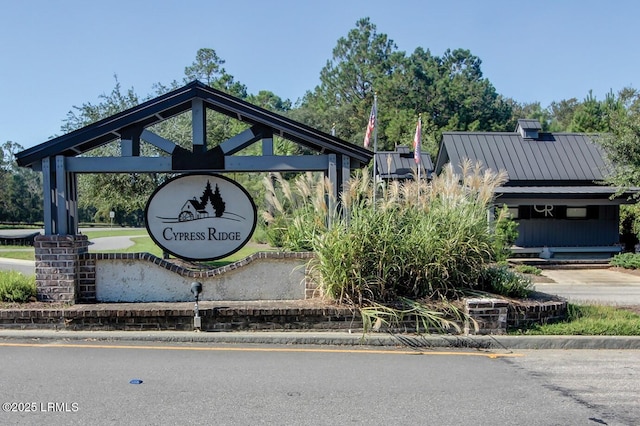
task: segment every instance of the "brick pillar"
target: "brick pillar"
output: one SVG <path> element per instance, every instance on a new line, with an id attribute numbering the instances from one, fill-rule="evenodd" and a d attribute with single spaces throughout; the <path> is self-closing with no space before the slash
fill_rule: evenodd
<path id="1" fill-rule="evenodd" d="M 76 301 L 82 303 L 96 303 L 96 255 L 87 253 L 79 256 L 79 262 L 78 277 L 76 291 Z"/>
<path id="2" fill-rule="evenodd" d="M 37 296 L 38 301 L 55 302 L 66 302 L 75 303 L 77 299 L 77 290 L 80 265 L 79 258 L 81 254 L 88 252 L 88 238 L 84 235 L 42 235 L 36 237 L 34 243 L 36 264 L 35 265 Z"/>
<path id="3" fill-rule="evenodd" d="M 467 334 L 506 334 L 508 312 L 509 302 L 499 299 L 489 299 L 473 298 L 465 300 L 465 310 L 467 315 L 477 323 L 479 329 L 476 333 L 474 325 L 469 320 L 465 321 L 464 333 Z"/>

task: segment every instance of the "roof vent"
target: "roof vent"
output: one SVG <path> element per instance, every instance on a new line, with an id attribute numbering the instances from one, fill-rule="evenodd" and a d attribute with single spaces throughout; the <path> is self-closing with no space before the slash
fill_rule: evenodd
<path id="1" fill-rule="evenodd" d="M 532 119 L 519 119 L 517 124 L 516 131 L 525 139 L 537 139 L 539 135 L 539 131 L 542 130 L 542 127 L 538 120 Z"/>

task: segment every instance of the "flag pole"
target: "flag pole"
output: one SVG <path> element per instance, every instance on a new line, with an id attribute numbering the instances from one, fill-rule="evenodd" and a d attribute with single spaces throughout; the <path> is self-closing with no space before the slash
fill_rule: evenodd
<path id="1" fill-rule="evenodd" d="M 419 115 L 418 122 L 418 126 L 419 130 L 417 130 L 418 135 L 417 138 L 417 155 L 415 160 L 418 166 L 418 182 L 421 182 L 421 149 L 420 145 L 421 141 L 421 112 Z"/>
<path id="2" fill-rule="evenodd" d="M 418 117 L 418 121 L 414 137 L 414 160 L 417 166 L 418 170 L 417 192 L 418 202 L 420 201 L 421 175 L 421 171 L 422 167 L 421 160 L 421 136 L 422 132 L 421 117 L 421 112 Z"/>
<path id="3" fill-rule="evenodd" d="M 373 209 L 375 212 L 376 204 L 376 199 L 377 185 L 376 180 L 377 162 L 376 158 L 377 146 L 377 126 L 378 120 L 377 113 L 378 115 L 377 106 L 377 94 L 378 93 L 374 92 L 374 106 L 373 106 L 375 113 L 375 119 L 373 132 L 374 140 L 374 150 L 373 148 L 374 156 L 374 160 L 372 177 L 373 187 Z"/>

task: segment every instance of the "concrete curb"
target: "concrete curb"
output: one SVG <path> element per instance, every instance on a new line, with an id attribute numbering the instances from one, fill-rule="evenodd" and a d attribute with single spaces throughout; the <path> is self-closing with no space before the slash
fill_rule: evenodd
<path id="1" fill-rule="evenodd" d="M 149 342 L 168 342 L 230 344 L 265 344 L 298 345 L 355 346 L 406 347 L 419 349 L 440 348 L 460 348 L 518 350 L 531 349 L 640 349 L 640 336 L 460 336 L 371 333 L 364 335 L 360 333 L 338 332 L 187 332 L 160 331 L 154 332 L 114 331 L 12 330 L 2 329 L 0 333 L 0 340 L 41 341 L 45 342 L 60 341 Z"/>

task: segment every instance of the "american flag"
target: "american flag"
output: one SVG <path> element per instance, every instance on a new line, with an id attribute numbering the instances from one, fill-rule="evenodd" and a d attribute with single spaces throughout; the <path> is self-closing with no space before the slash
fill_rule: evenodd
<path id="1" fill-rule="evenodd" d="M 418 164 L 419 164 L 421 160 L 421 145 L 420 147 L 421 141 L 421 117 L 419 117 L 417 125 L 413 143 L 414 151 L 414 159 L 417 165 Z"/>
<path id="2" fill-rule="evenodd" d="M 377 102 L 374 96 L 374 103 L 372 107 L 364 139 L 364 147 L 369 147 L 372 136 L 376 125 Z"/>

